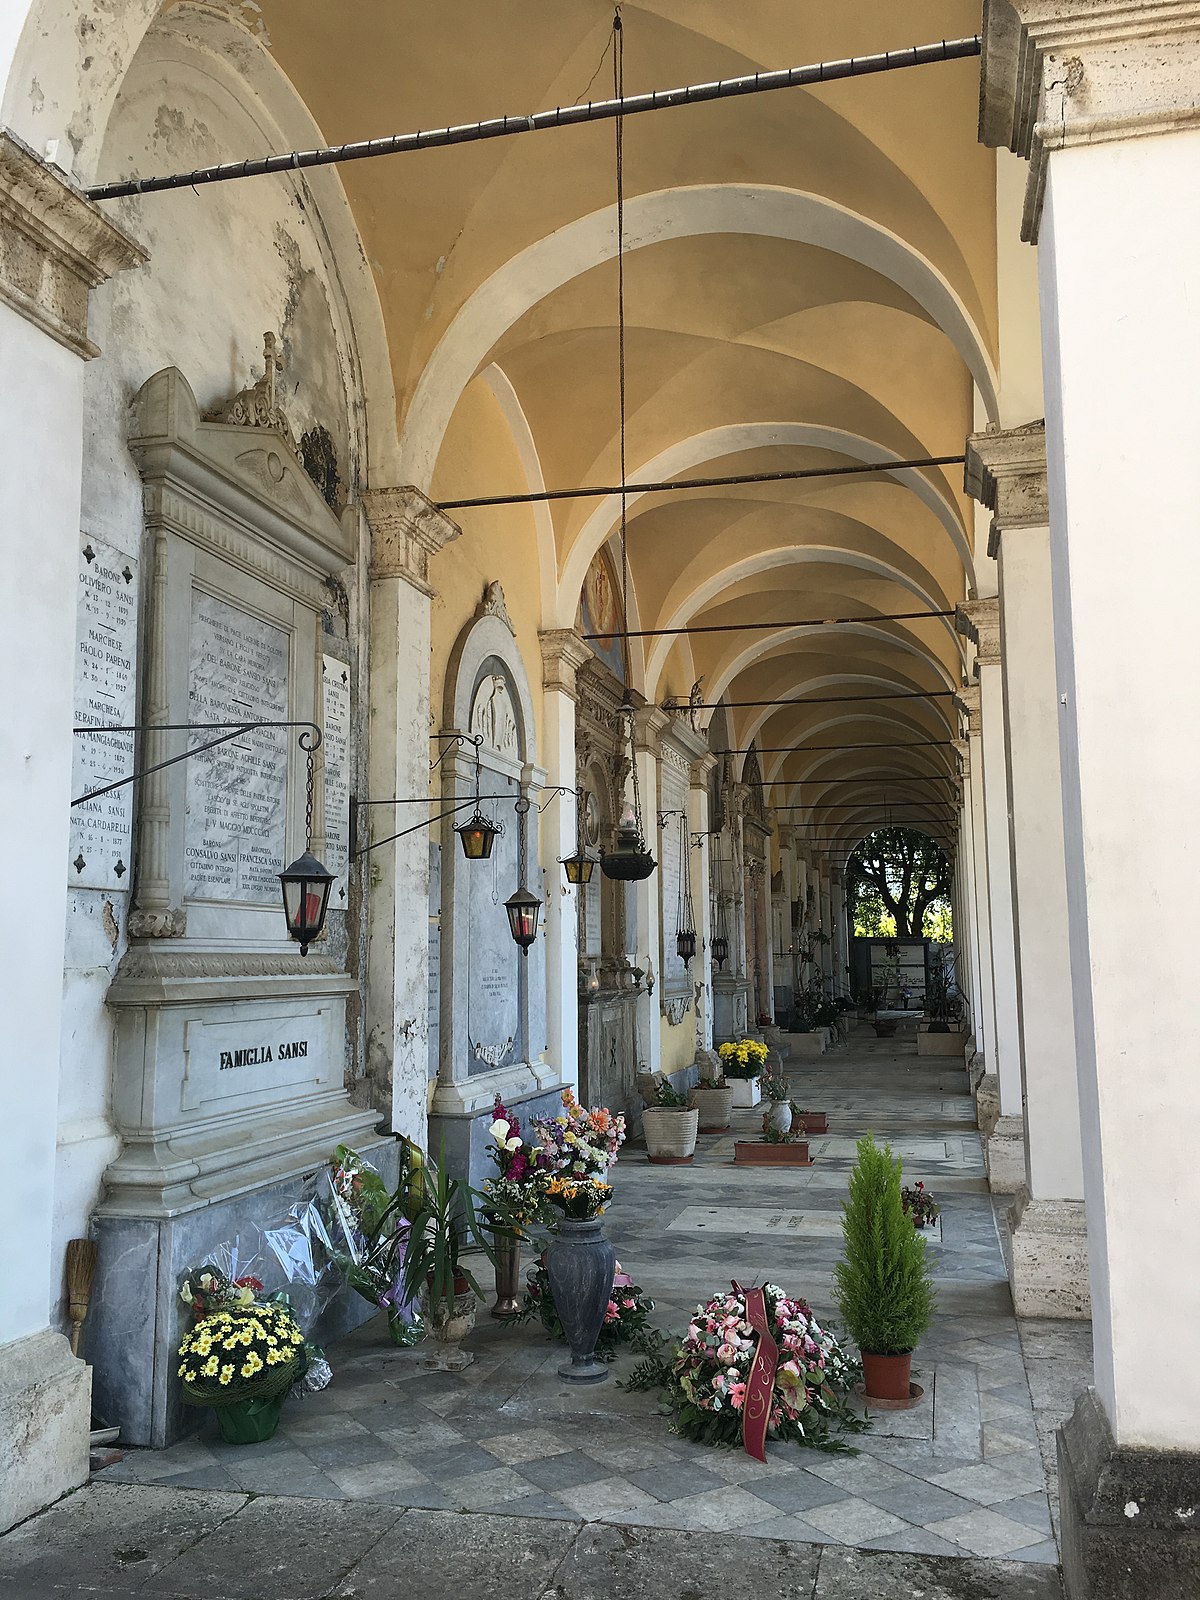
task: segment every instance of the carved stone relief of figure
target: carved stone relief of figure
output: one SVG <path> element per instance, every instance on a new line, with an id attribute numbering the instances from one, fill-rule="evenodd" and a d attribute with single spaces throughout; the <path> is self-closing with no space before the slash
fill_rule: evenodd
<path id="1" fill-rule="evenodd" d="M 482 736 L 485 746 L 514 761 L 520 760 L 520 754 L 516 716 L 507 682 L 502 675 L 494 674 L 483 679 L 476 692 L 471 712 L 471 734 Z"/>

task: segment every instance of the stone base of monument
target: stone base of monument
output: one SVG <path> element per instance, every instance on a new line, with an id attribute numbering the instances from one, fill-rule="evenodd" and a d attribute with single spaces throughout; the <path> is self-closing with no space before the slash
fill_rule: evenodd
<path id="1" fill-rule="evenodd" d="M 1200 1533 L 1192 1525 L 1191 1509 L 1200 1504 L 1200 1454 L 1191 1451 L 1153 1450 L 1119 1446 L 1092 1388 L 1078 1398 L 1073 1415 L 1057 1432 L 1062 1568 L 1066 1594 L 1083 1600 L 1185 1600 L 1200 1593 Z"/>
<path id="2" fill-rule="evenodd" d="M 494 1118 L 494 1099 L 498 1093 L 505 1107 L 518 1118 L 523 1133 L 528 1135 L 533 1117 L 554 1117 L 562 1112 L 562 1085 L 557 1071 L 541 1061 L 484 1070 L 456 1082 L 437 1084 L 429 1116 L 429 1152 L 434 1161 L 440 1160 L 443 1149 L 446 1166 L 454 1177 L 466 1177 L 477 1188 L 496 1171 L 489 1154 L 495 1145 L 488 1131 Z"/>
<path id="3" fill-rule="evenodd" d="M 300 1197 L 310 1168 L 169 1217 L 97 1216 L 98 1264 L 81 1353 L 93 1368 L 93 1412 L 107 1424 L 120 1427 L 122 1443 L 160 1448 L 196 1430 L 207 1415 L 202 1408 L 183 1405 L 179 1394 L 177 1348 L 191 1317 L 177 1295 L 180 1279 L 187 1270 L 205 1263 L 220 1244 L 236 1244 L 245 1255 L 262 1246 L 262 1231 L 277 1226 Z M 341 1288 L 311 1333 L 324 1346 L 375 1315 L 377 1309 L 348 1287 Z M 355 1149 L 394 1187 L 399 1170 L 396 1140 L 368 1132 L 353 1139 Z M 282 1265 L 266 1287 L 287 1286 L 287 1275 Z M 297 1280 L 297 1299 L 304 1286 Z"/>

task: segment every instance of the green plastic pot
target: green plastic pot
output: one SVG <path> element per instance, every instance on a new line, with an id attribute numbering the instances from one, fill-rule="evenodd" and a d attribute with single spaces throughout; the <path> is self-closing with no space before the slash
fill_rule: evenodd
<path id="1" fill-rule="evenodd" d="M 272 1437 L 277 1428 L 282 1407 L 288 1391 L 284 1391 L 278 1395 L 231 1402 L 214 1408 L 222 1438 L 230 1444 L 248 1444 L 262 1442 Z"/>

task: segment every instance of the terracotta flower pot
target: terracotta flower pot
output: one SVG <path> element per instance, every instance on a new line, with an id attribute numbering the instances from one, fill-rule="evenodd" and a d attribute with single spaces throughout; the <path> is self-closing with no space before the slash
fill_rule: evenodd
<path id="1" fill-rule="evenodd" d="M 862 1352 L 866 1397 L 870 1399 L 887 1400 L 906 1400 L 910 1399 L 911 1379 L 911 1352 L 897 1355 L 885 1355 Z"/>

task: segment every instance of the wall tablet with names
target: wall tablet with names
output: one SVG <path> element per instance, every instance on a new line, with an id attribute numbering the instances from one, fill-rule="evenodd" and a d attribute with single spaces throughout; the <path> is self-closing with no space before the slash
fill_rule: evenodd
<path id="1" fill-rule="evenodd" d="M 137 562 L 111 545 L 84 534 L 80 547 L 74 697 L 75 726 L 80 729 L 131 726 L 136 720 Z M 132 784 L 72 807 L 68 875 L 72 887 L 115 890 L 129 887 L 132 837 L 133 789 Z M 135 735 L 75 733 L 72 796 L 76 798 L 134 772 Z"/>
<path id="2" fill-rule="evenodd" d="M 238 738 L 188 762 L 185 837 L 185 894 L 190 898 L 254 904 L 275 904 L 279 894 L 278 874 L 286 860 L 288 779 L 291 729 L 250 728 Z M 194 723 L 278 722 L 288 720 L 290 647 L 288 631 L 197 587 L 192 593 L 188 721 Z M 206 735 L 199 730 L 191 735 L 194 744 L 204 743 Z"/>

